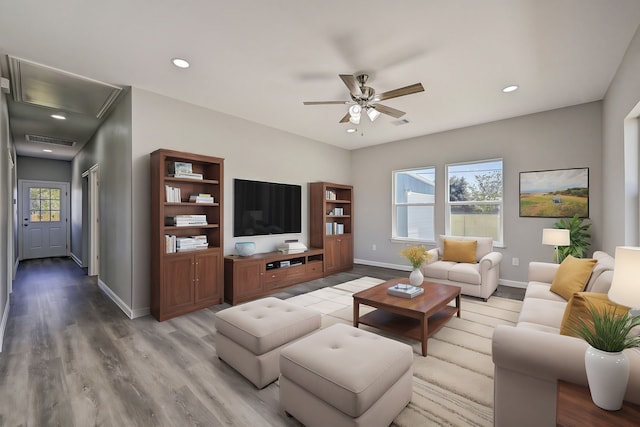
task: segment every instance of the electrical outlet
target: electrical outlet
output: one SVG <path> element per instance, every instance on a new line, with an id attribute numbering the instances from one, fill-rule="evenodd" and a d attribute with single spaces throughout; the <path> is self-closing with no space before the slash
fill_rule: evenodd
<path id="1" fill-rule="evenodd" d="M 513 258 L 512 259 L 512 266 L 519 266 L 519 258 L 515 257 Z"/>
<path id="2" fill-rule="evenodd" d="M 375 251 L 377 250 L 377 248 L 376 244 L 372 244 L 372 250 Z"/>

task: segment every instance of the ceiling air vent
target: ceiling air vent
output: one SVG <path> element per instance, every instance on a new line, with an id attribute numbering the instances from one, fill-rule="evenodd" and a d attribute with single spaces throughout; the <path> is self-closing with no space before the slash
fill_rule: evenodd
<path id="1" fill-rule="evenodd" d="M 397 126 L 399 126 L 404 125 L 410 123 L 407 119 L 401 119 L 390 122 L 394 125 Z"/>
<path id="2" fill-rule="evenodd" d="M 28 142 L 33 142 L 50 144 L 71 147 L 75 145 L 75 141 L 67 140 L 51 137 L 27 134 L 25 135 Z"/>

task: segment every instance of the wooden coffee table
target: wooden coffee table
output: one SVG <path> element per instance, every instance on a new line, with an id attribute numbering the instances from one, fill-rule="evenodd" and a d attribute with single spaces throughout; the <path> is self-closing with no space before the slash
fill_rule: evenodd
<path id="1" fill-rule="evenodd" d="M 395 278 L 374 287 L 353 294 L 353 327 L 363 324 L 420 341 L 422 345 L 422 355 L 427 357 L 427 340 L 449 320 L 455 313 L 460 318 L 460 287 L 430 282 L 423 282 L 424 293 L 411 299 L 394 296 L 387 294 L 387 288 L 400 283 L 408 283 L 408 278 Z M 367 305 L 378 309 L 359 317 L 359 304 Z M 456 302 L 455 307 L 446 305 L 454 298 Z"/>

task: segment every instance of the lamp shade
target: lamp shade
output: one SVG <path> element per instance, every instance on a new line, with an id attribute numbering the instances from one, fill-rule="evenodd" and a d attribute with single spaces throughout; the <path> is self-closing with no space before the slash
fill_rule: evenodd
<path id="1" fill-rule="evenodd" d="M 561 246 L 570 246 L 570 231 L 567 229 L 543 229 L 542 244 L 546 245 Z"/>
<path id="2" fill-rule="evenodd" d="M 617 247 L 615 251 L 615 261 L 612 281 L 608 296 L 610 300 L 622 305 L 633 308 L 640 308 L 640 247 Z"/>

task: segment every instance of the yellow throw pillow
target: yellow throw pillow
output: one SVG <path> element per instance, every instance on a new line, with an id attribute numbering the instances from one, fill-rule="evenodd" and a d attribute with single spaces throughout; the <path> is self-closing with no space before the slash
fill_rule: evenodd
<path id="1" fill-rule="evenodd" d="M 565 309 L 560 329 L 560 334 L 577 337 L 579 336 L 573 331 L 580 326 L 579 319 L 583 319 L 586 324 L 592 327 L 593 323 L 592 317 L 589 311 L 591 307 L 599 312 L 615 310 L 616 314 L 621 316 L 626 314 L 629 310 L 629 308 L 615 303 L 609 300 L 607 294 L 591 292 L 577 292 L 571 298 Z"/>
<path id="2" fill-rule="evenodd" d="M 593 259 L 581 259 L 568 255 L 560 265 L 554 277 L 550 290 L 555 293 L 561 296 L 566 300 L 570 299 L 574 293 L 583 291 L 589 279 L 597 260 Z"/>
<path id="3" fill-rule="evenodd" d="M 448 239 L 444 239 L 444 251 L 442 259 L 444 261 L 448 261 L 470 263 L 476 263 L 476 254 L 477 242 L 476 240 L 470 241 L 463 241 Z"/>

